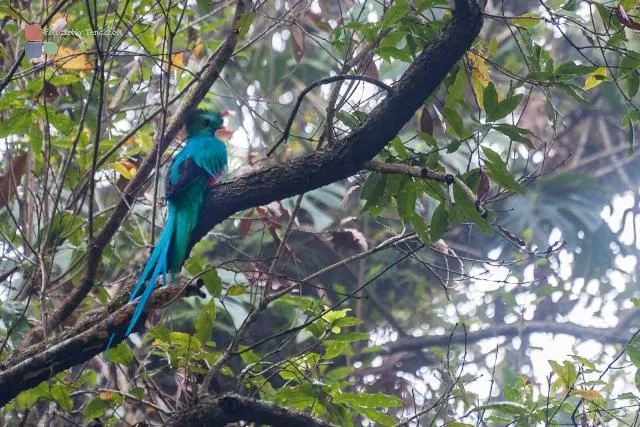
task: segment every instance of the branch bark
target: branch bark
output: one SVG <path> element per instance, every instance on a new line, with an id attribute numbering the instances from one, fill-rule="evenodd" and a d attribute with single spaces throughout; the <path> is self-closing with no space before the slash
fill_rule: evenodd
<path id="1" fill-rule="evenodd" d="M 546 321 L 529 321 L 527 322 L 510 324 L 494 325 L 475 332 L 460 333 L 450 336 L 449 334 L 406 338 L 387 344 L 380 354 L 391 354 L 395 353 L 440 346 L 445 347 L 451 344 L 472 344 L 485 339 L 501 337 L 510 338 L 535 333 L 563 334 L 585 340 L 591 339 L 603 344 L 626 344 L 631 336 L 630 328 L 626 325 L 610 328 L 596 328 L 579 325 L 571 322 L 561 323 Z"/>
<path id="2" fill-rule="evenodd" d="M 111 240 L 124 220 L 139 190 L 155 167 L 157 157 L 163 153 L 183 126 L 186 115 L 200 103 L 220 74 L 225 65 L 232 55 L 238 42 L 238 21 L 251 7 L 251 0 L 238 0 L 230 34 L 203 71 L 199 80 L 186 94 L 182 103 L 174 115 L 163 136 L 154 146 L 152 150 L 146 157 L 135 175 L 124 191 L 123 196 L 115 208 L 111 216 L 88 249 L 86 270 L 79 285 L 49 317 L 47 331 L 57 326 L 71 314 L 88 294 L 94 285 L 96 272 L 104 249 Z M 29 345 L 42 337 L 43 327 L 39 326 L 30 332 L 25 338 L 25 344 Z"/>
<path id="3" fill-rule="evenodd" d="M 335 145 L 283 164 L 270 167 L 213 187 L 208 190 L 199 223 L 192 234 L 191 247 L 218 223 L 239 211 L 297 195 L 348 177 L 361 170 L 365 162 L 373 158 L 392 139 L 423 104 L 424 100 L 434 92 L 450 70 L 469 48 L 481 29 L 483 20 L 481 10 L 476 0 L 456 0 L 452 19 L 442 30 L 438 37 L 424 49 L 393 87 L 393 92 L 373 110 L 362 125 Z"/>
<path id="4" fill-rule="evenodd" d="M 221 426 L 240 421 L 252 422 L 263 425 L 294 427 L 329 427 L 334 425 L 316 419 L 308 415 L 268 402 L 249 398 L 234 394 L 226 394 L 215 398 L 208 396 L 198 400 L 196 404 L 173 415 L 168 421 L 167 426 L 190 426 L 194 427 Z"/>
<path id="5" fill-rule="evenodd" d="M 476 0 L 456 0 L 452 18 L 433 42 L 425 48 L 393 87 L 394 91 L 369 114 L 368 118 L 361 126 L 329 149 L 324 149 L 280 165 L 273 166 L 213 187 L 207 193 L 199 222 L 190 242 L 191 247 L 217 224 L 236 212 L 306 192 L 348 177 L 361 170 L 365 162 L 371 159 L 393 138 L 422 105 L 425 99 L 434 92 L 449 71 L 470 47 L 479 32 L 483 22 L 480 8 Z M 69 329 L 48 341 L 30 345 L 5 364 L 4 371 L 0 372 L 0 407 L 20 392 L 34 386 L 59 372 L 84 361 L 102 352 L 111 333 L 125 327 L 135 305 L 129 304 L 112 314 L 90 319 Z M 126 189 L 122 198 L 104 227 L 95 239 L 95 244 L 88 249 L 87 267 L 81 283 L 52 315 L 52 325 L 58 325 L 78 306 L 94 285 L 95 275 L 103 250 L 122 223 L 138 190 L 153 169 L 158 150 L 163 151 L 181 128 L 186 113 L 200 102 L 232 53 L 237 42 L 236 22 L 251 6 L 250 0 L 238 0 L 233 30 L 198 82 L 186 96 L 184 102 L 175 114 L 163 138 L 153 148 Z M 151 304 L 167 295 L 179 291 L 170 287 L 154 291 Z M 31 337 L 39 338 L 36 328 Z"/>

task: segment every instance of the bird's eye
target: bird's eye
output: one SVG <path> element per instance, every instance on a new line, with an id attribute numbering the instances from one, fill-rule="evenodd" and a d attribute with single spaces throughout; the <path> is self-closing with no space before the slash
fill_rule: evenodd
<path id="1" fill-rule="evenodd" d="M 203 126 L 208 126 L 210 125 L 210 121 L 207 119 L 205 119 L 203 123 L 205 125 Z"/>

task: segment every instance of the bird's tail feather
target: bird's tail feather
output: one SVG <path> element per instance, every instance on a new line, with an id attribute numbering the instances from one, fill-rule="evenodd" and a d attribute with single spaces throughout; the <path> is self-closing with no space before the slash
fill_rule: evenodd
<path id="1" fill-rule="evenodd" d="M 168 252 L 175 233 L 176 215 L 173 206 L 169 205 L 167 221 L 156 245 L 130 295 L 129 302 L 133 301 L 137 297 L 146 282 L 146 287 L 137 305 L 124 336 L 125 337 L 131 333 L 141 316 L 155 286 L 156 281 L 159 275 L 162 274 L 163 287 L 166 283 L 166 277 L 168 266 Z M 107 351 L 111 346 L 112 342 L 116 335 L 114 332 L 111 336 L 107 347 Z"/>

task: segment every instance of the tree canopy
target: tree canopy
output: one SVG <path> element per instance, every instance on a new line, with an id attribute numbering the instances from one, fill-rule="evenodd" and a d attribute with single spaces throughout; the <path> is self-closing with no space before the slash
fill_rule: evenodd
<path id="1" fill-rule="evenodd" d="M 5 425 L 228 425 L 320 426 L 635 425 L 640 409 L 640 292 L 638 288 L 639 165 L 635 131 L 640 120 L 640 7 L 635 0 L 548 0 L 509 2 L 489 0 L 220 0 L 126 0 L 30 2 L 10 0 L 0 5 L 0 383 L 1 418 Z M 133 335 L 122 339 L 136 306 L 127 299 L 166 220 L 163 176 L 172 157 L 185 144 L 184 121 L 197 107 L 228 112 L 230 172 L 207 192 L 182 272 L 171 286 L 157 287 Z M 45 53 L 34 59 L 24 27 L 41 26 Z M 115 332 L 114 348 L 104 350 Z"/>

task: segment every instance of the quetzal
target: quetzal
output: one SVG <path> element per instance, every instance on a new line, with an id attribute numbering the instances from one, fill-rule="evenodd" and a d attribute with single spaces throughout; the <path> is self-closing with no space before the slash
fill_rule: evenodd
<path id="1" fill-rule="evenodd" d="M 186 145 L 174 158 L 167 172 L 165 183 L 166 198 L 168 202 L 168 213 L 164 228 L 130 296 L 129 303 L 142 294 L 125 333 L 125 337 L 131 333 L 142 314 L 156 284 L 158 277 L 162 274 L 162 285 L 166 285 L 166 274 L 170 271 L 172 282 L 180 271 L 186 256 L 191 234 L 197 223 L 207 186 L 215 184 L 226 170 L 228 161 L 226 145 L 218 136 L 229 136 L 230 132 L 223 128 L 223 119 L 226 114 L 198 109 L 188 115 L 185 121 L 186 135 Z M 110 347 L 115 334 L 113 334 L 106 349 Z"/>

